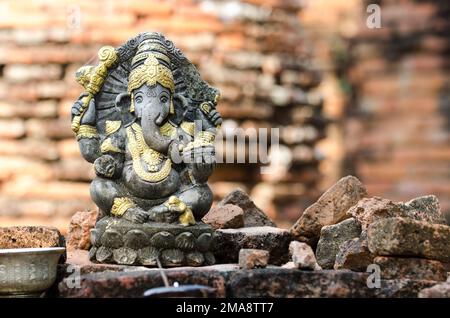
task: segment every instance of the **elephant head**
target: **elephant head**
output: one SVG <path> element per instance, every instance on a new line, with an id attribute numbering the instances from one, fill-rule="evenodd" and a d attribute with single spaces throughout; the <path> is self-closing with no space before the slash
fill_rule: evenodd
<path id="1" fill-rule="evenodd" d="M 142 128 L 143 134 L 143 138 L 149 147 L 161 153 L 167 154 L 170 145 L 172 141 L 170 137 L 164 136 L 160 133 L 160 128 L 165 122 L 169 115 L 174 113 L 173 102 L 175 87 L 173 76 L 170 67 L 170 60 L 167 60 L 167 56 L 160 53 L 146 51 L 138 54 L 133 58 L 132 67 L 128 81 L 128 92 L 131 96 L 131 106 L 130 110 L 134 113 Z"/>
<path id="2" fill-rule="evenodd" d="M 132 92 L 132 105 L 134 105 L 134 111 L 136 116 L 140 122 L 142 128 L 144 140 L 149 147 L 161 153 L 167 153 L 169 145 L 171 141 L 170 137 L 164 136 L 160 133 L 160 127 L 166 120 L 170 113 L 173 113 L 173 99 L 171 91 L 167 88 L 158 83 L 150 86 L 146 84 L 144 84 Z"/>

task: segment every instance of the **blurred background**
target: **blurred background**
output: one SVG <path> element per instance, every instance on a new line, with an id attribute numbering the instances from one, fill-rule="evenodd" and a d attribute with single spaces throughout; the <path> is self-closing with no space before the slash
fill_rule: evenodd
<path id="1" fill-rule="evenodd" d="M 343 175 L 352 174 L 361 179 L 371 194 L 402 202 L 424 194 L 437 194 L 444 212 L 450 220 L 450 86 L 449 58 L 450 46 L 450 6 L 448 1 L 419 0 L 383 1 L 333 0 L 138 0 L 96 1 L 13 0 L 0 2 L 0 226 L 35 224 L 55 226 L 65 232 L 73 212 L 95 208 L 89 197 L 89 182 L 94 175 L 91 165 L 82 159 L 70 127 L 70 108 L 82 89 L 74 80 L 74 72 L 79 66 L 96 63 L 98 49 L 104 45 L 118 46 L 142 31 L 161 31 L 179 47 L 198 67 L 203 77 L 223 92 L 219 109 L 225 120 L 224 127 L 260 128 L 280 127 L 280 164 L 275 175 L 263 175 L 258 164 L 221 164 L 210 181 L 217 201 L 236 187 L 242 188 L 282 227 L 289 227 L 320 194 Z M 367 20 L 373 12 L 367 10 L 370 3 L 381 7 L 381 28 L 369 28 Z"/>

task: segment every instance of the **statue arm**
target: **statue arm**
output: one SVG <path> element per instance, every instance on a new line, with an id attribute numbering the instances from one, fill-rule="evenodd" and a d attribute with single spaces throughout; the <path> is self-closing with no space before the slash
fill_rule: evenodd
<path id="1" fill-rule="evenodd" d="M 72 108 L 72 122 L 75 116 L 82 116 L 79 129 L 77 130 L 76 137 L 79 145 L 80 151 L 85 160 L 92 163 L 99 157 L 101 156 L 99 140 L 99 135 L 96 126 L 96 118 L 95 103 L 94 99 L 91 99 L 89 106 L 85 113 L 82 113 L 82 99 L 87 95 L 83 92 L 74 104 Z"/>
<path id="2" fill-rule="evenodd" d="M 98 137 L 85 137 L 81 135 L 81 136 L 78 135 L 77 137 L 80 151 L 82 155 L 85 160 L 93 164 L 95 160 L 101 156 L 101 153 L 99 147 L 99 141 Z M 96 128 L 94 127 L 88 127 L 91 128 Z"/>
<path id="3" fill-rule="evenodd" d="M 124 165 L 125 157 L 125 142 L 122 133 L 124 132 L 120 131 L 117 134 L 111 135 L 106 138 L 101 144 L 100 149 L 102 155 L 94 161 L 94 167 L 97 175 L 108 178 L 113 179 L 119 178 L 121 176 Z"/>

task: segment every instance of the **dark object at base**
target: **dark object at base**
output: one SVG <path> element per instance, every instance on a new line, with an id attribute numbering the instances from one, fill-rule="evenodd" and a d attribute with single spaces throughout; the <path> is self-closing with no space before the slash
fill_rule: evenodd
<path id="1" fill-rule="evenodd" d="M 207 298 L 214 297 L 216 290 L 212 287 L 201 285 L 183 285 L 181 286 L 163 287 L 153 288 L 148 290 L 144 293 L 144 297 L 149 298 L 161 298 L 180 297 L 184 297 Z"/>

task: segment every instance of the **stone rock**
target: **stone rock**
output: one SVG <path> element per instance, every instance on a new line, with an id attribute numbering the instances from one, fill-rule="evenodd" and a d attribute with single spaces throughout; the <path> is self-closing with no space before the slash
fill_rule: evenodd
<path id="1" fill-rule="evenodd" d="M 222 264 L 213 266 L 174 268 L 163 269 L 170 283 L 177 282 L 181 285 L 196 284 L 209 286 L 215 289 L 214 297 L 417 297 L 418 292 L 426 288 L 434 286 L 436 282 L 425 280 L 402 279 L 398 280 L 387 280 L 381 279 L 379 288 L 368 288 L 367 283 L 370 273 L 357 273 L 349 271 L 307 271 L 270 266 L 249 270 L 240 270 L 237 264 Z M 57 290 L 53 297 L 142 297 L 143 293 L 148 289 L 164 286 L 159 268 L 147 268 L 135 266 L 104 264 L 93 264 L 88 261 L 87 252 L 78 250 L 77 253 L 84 253 L 75 257 L 69 253 L 68 264 L 76 266 L 81 271 L 80 288 L 73 288 L 73 271 L 66 271 L 67 265 L 61 265 L 57 282 Z"/>
<path id="2" fill-rule="evenodd" d="M 438 261 L 416 258 L 409 258 L 391 257 L 379 256 L 374 258 L 373 263 L 380 266 L 382 279 L 395 279 L 406 278 L 424 280 L 445 281 L 447 278 L 447 273 L 442 263 Z"/>
<path id="3" fill-rule="evenodd" d="M 337 253 L 334 265 L 334 269 L 348 269 L 353 271 L 364 272 L 366 271 L 368 266 L 373 263 L 374 256 L 368 248 L 367 237 L 367 231 L 363 231 L 359 238 L 355 238 L 351 240 L 346 241 L 340 245 L 339 252 Z"/>
<path id="4" fill-rule="evenodd" d="M 288 262 L 285 264 L 281 266 L 281 268 L 286 269 L 297 269 L 297 268 L 296 264 L 292 261 Z"/>
<path id="5" fill-rule="evenodd" d="M 354 206 L 348 210 L 347 214 L 357 219 L 361 224 L 363 229 L 367 229 L 369 225 L 379 220 L 391 217 L 408 217 L 419 221 L 423 221 L 434 224 L 447 224 L 440 210 L 440 206 L 437 197 L 433 195 L 429 195 L 416 198 L 406 203 L 395 203 L 390 200 L 377 197 L 369 198 L 365 198 L 361 200 Z"/>
<path id="6" fill-rule="evenodd" d="M 238 206 L 233 204 L 225 204 L 225 205 L 213 207 L 203 218 L 202 221 L 211 226 L 215 229 L 238 228 L 244 227 L 244 213 L 242 209 Z"/>
<path id="7" fill-rule="evenodd" d="M 395 297 L 417 297 L 418 292 L 424 288 L 432 286 L 436 282 L 425 280 L 412 280 L 408 279 L 394 280 L 380 280 L 380 288 L 368 288 L 367 283 L 370 273 L 357 273 L 349 271 L 304 271 L 296 269 L 274 268 L 266 268 L 264 269 L 242 270 L 231 273 L 227 279 L 227 297 L 246 298 L 279 298 L 299 298 L 303 297 L 314 298 L 321 297 L 325 298 L 334 297 L 362 297 L 366 298 L 371 297 L 384 297 L 388 298 Z"/>
<path id="8" fill-rule="evenodd" d="M 306 243 L 311 246 L 315 247 L 320 236 L 320 231 L 323 226 L 335 224 L 349 217 L 346 214 L 347 210 L 354 205 L 361 199 L 367 196 L 366 190 L 361 182 L 356 177 L 348 176 L 341 179 L 321 196 L 318 201 L 306 209 L 298 220 L 291 229 L 291 232 L 296 239 Z"/>
<path id="9" fill-rule="evenodd" d="M 291 256 L 293 264 L 294 264 L 295 268 L 303 269 L 316 270 L 321 270 L 321 268 L 318 264 L 315 257 L 314 253 L 311 247 L 305 243 L 296 241 L 292 241 L 289 246 L 289 252 Z"/>
<path id="10" fill-rule="evenodd" d="M 428 288 L 426 288 L 420 291 L 418 295 L 419 298 L 450 298 L 450 282 L 445 282 L 447 283 L 440 283 Z"/>
<path id="11" fill-rule="evenodd" d="M 240 268 L 247 269 L 259 268 L 263 268 L 267 266 L 269 258 L 269 252 L 265 250 L 255 249 L 241 249 L 239 252 L 239 264 Z"/>
<path id="12" fill-rule="evenodd" d="M 436 224 L 446 224 L 446 221 L 443 215 L 442 215 L 438 198 L 434 195 L 428 195 L 412 199 L 404 204 L 400 203 L 401 208 L 406 211 L 407 215 L 412 218 L 421 221 L 425 221 L 429 223 Z"/>
<path id="13" fill-rule="evenodd" d="M 364 198 L 360 200 L 357 204 L 352 207 L 347 211 L 347 215 L 351 216 L 359 221 L 363 230 L 367 229 L 369 225 L 379 220 L 391 217 L 408 217 L 407 213 L 397 204 L 388 199 L 384 199 L 379 197 L 375 197 L 371 198 Z"/>
<path id="14" fill-rule="evenodd" d="M 409 218 L 397 218 L 399 217 L 381 220 L 370 225 L 368 229 L 368 246 L 370 251 L 374 254 L 388 256 L 413 256 L 437 260 L 444 262 L 450 262 L 450 227 L 446 225 L 432 224 L 422 221 L 416 221 Z"/>
<path id="15" fill-rule="evenodd" d="M 13 227 L 0 227 L 0 249 L 30 248 L 60 247 L 64 247 L 65 245 L 64 237 L 60 233 L 58 229 L 49 227 L 35 226 L 17 226 Z"/>
<path id="16" fill-rule="evenodd" d="M 323 268 L 329 269 L 333 268 L 335 261 L 337 255 L 341 244 L 348 240 L 359 237 L 361 233 L 361 227 L 357 220 L 353 218 L 351 218 L 338 223 L 339 224 L 324 226 L 321 230 L 320 240 L 317 245 L 316 256 L 318 264 Z"/>
<path id="17" fill-rule="evenodd" d="M 243 210 L 244 216 L 244 227 L 252 227 L 269 226 L 276 227 L 276 225 L 262 210 L 258 208 L 248 195 L 240 189 L 235 189 L 224 198 L 218 203 L 218 207 L 223 206 L 228 204 L 232 204 L 238 206 Z"/>
<path id="18" fill-rule="evenodd" d="M 72 298 L 142 298 L 145 291 L 152 288 L 159 288 L 164 286 L 160 271 L 157 269 L 141 270 L 105 271 L 82 275 L 80 279 L 80 288 L 74 288 L 70 283 L 70 278 L 62 280 L 58 285 L 59 297 Z M 166 275 L 169 282 L 178 282 L 180 286 L 195 284 L 208 286 L 215 289 L 214 297 L 225 297 L 225 280 L 220 271 L 213 268 L 209 269 L 204 267 L 197 269 L 189 267 L 188 268 L 164 269 Z M 96 266 L 106 266 L 103 264 L 96 264 Z M 110 267 L 115 265 L 106 265 Z M 133 266 L 127 266 L 128 269 Z"/>
<path id="19" fill-rule="evenodd" d="M 76 212 L 72 217 L 70 222 L 68 231 L 67 236 L 67 246 L 68 250 L 72 250 L 76 249 L 87 250 L 91 247 L 90 230 L 95 227 L 95 223 L 97 219 L 98 214 L 98 210 L 92 210 L 90 211 L 86 211 Z"/>
<path id="20" fill-rule="evenodd" d="M 236 263 L 238 260 L 238 254 L 241 249 L 263 249 L 269 252 L 270 256 L 269 261 L 270 264 L 280 265 L 286 263 L 289 258 L 288 248 L 289 244 L 292 240 L 292 237 L 288 230 L 267 226 L 262 227 L 252 227 L 237 229 L 221 229 L 216 231 L 217 239 L 216 248 L 214 253 L 219 263 Z"/>

